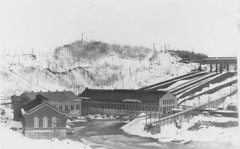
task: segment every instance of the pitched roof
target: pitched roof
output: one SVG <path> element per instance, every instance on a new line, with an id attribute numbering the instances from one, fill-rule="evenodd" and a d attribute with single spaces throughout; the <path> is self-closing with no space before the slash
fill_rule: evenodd
<path id="1" fill-rule="evenodd" d="M 25 92 L 21 94 L 20 97 L 26 96 L 27 97 L 32 100 L 36 99 L 36 95 L 37 95 L 42 92 Z"/>
<path id="2" fill-rule="evenodd" d="M 42 102 L 34 105 L 32 104 L 32 107 L 28 102 L 29 109 L 25 109 L 27 110 L 23 109 L 25 110 L 26 114 L 30 114 L 35 111 L 43 107 L 43 106 L 47 106 L 56 111 L 63 114 L 67 114 L 66 113 L 58 109 L 47 102 Z M 35 103 L 36 103 L 38 102 L 36 102 L 38 99 L 35 100 L 33 101 L 31 103 L 34 103 L 34 102 L 35 101 Z"/>
<path id="3" fill-rule="evenodd" d="M 52 101 L 71 101 L 75 99 L 79 99 L 78 98 L 73 92 L 69 91 L 57 91 L 55 92 L 26 92 L 22 94 L 23 96 L 23 94 L 32 100 L 36 99 L 36 96 L 39 95 L 39 94 Z"/>
<path id="4" fill-rule="evenodd" d="M 83 98 L 88 98 L 96 100 L 109 101 L 111 102 L 115 101 L 122 102 L 122 100 L 128 99 L 132 99 L 139 100 L 143 102 L 155 102 L 157 101 L 167 93 L 167 91 L 155 91 L 137 90 L 118 90 L 120 89 L 110 90 L 92 89 L 90 89 L 86 88 L 85 91 L 80 94 L 79 97 L 85 99 Z"/>
<path id="5" fill-rule="evenodd" d="M 25 105 L 22 106 L 22 108 L 26 111 L 28 111 L 37 106 L 41 104 L 42 102 L 43 104 L 42 100 L 38 99 L 36 99 L 30 102 Z"/>

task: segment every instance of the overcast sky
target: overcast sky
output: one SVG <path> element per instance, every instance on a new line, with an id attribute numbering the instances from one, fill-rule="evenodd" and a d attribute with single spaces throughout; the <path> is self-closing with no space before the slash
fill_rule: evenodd
<path id="1" fill-rule="evenodd" d="M 36 50 L 47 50 L 73 42 L 81 39 L 82 32 L 85 38 L 92 40 L 98 40 L 112 43 L 129 44 L 135 46 L 141 45 L 149 47 L 155 42 L 156 48 L 160 48 L 165 43 L 169 44 L 176 49 L 191 50 L 198 52 L 205 53 L 211 56 L 236 56 L 236 51 L 240 51 L 240 33 L 237 27 L 237 23 L 240 15 L 240 4 L 239 0 L 84 0 L 20 0 L 8 0 L 0 2 L 0 49 L 23 50 L 29 50 L 33 48 Z"/>

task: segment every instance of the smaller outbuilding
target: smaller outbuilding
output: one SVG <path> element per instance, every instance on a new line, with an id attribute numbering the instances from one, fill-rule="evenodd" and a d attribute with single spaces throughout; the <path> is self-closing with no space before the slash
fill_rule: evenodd
<path id="1" fill-rule="evenodd" d="M 21 112 L 23 116 L 22 122 L 23 126 L 23 131 L 24 135 L 31 138 L 40 139 L 59 138 L 65 138 L 66 136 L 66 118 L 67 114 L 53 106 L 46 101 L 42 101 L 42 100 L 37 98 L 37 99 L 32 101 L 25 105 L 21 108 Z"/>

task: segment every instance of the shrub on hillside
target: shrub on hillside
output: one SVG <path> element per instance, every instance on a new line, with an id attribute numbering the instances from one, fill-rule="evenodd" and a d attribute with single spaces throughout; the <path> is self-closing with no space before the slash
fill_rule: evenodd
<path id="1" fill-rule="evenodd" d="M 139 59 L 140 60 L 144 59 L 150 51 L 150 49 L 143 47 L 134 47 L 125 45 L 123 46 L 116 44 L 108 44 L 103 42 L 97 41 L 93 41 L 87 42 L 83 41 L 76 41 L 76 42 L 56 48 L 54 53 L 54 57 L 55 59 L 59 59 L 59 55 L 61 50 L 65 50 L 68 51 L 74 60 L 74 61 L 78 61 L 81 59 L 86 59 L 90 60 L 93 59 L 98 59 L 104 56 L 107 56 L 115 54 L 122 58 L 122 57 L 127 58 Z"/>
<path id="2" fill-rule="evenodd" d="M 205 54 L 200 53 L 196 53 L 192 51 L 190 52 L 191 51 L 179 50 L 170 50 L 168 51 L 173 52 L 177 54 L 180 58 L 190 60 L 188 61 L 195 62 L 202 61 L 203 59 L 209 57 Z"/>

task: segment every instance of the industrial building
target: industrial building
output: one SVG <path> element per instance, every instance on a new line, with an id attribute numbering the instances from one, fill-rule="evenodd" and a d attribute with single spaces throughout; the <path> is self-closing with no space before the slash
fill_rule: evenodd
<path id="1" fill-rule="evenodd" d="M 58 91 L 52 92 L 48 91 L 50 92 L 25 92 L 23 93 L 19 96 L 15 96 L 15 95 L 11 97 L 12 99 L 14 114 L 14 120 L 19 121 L 22 119 L 22 116 L 20 111 L 23 106 L 29 103 L 34 100 L 38 99 L 42 99 L 39 101 L 46 101 L 49 103 L 48 104 L 52 105 L 61 111 L 63 111 L 70 115 L 74 115 L 79 116 L 81 115 L 81 99 L 78 98 L 73 92 L 69 91 Z"/>
<path id="2" fill-rule="evenodd" d="M 161 116 L 168 114 L 172 108 L 176 108 L 177 104 L 177 100 L 175 96 L 168 91 L 157 91 L 135 90 L 130 90 L 118 89 L 112 90 L 94 89 L 90 89 L 86 88 L 84 92 L 82 92 L 79 96 L 82 100 L 82 115 L 93 114 L 119 115 L 128 115 L 132 116 L 137 115 L 143 112 L 150 114 L 155 114 Z"/>

